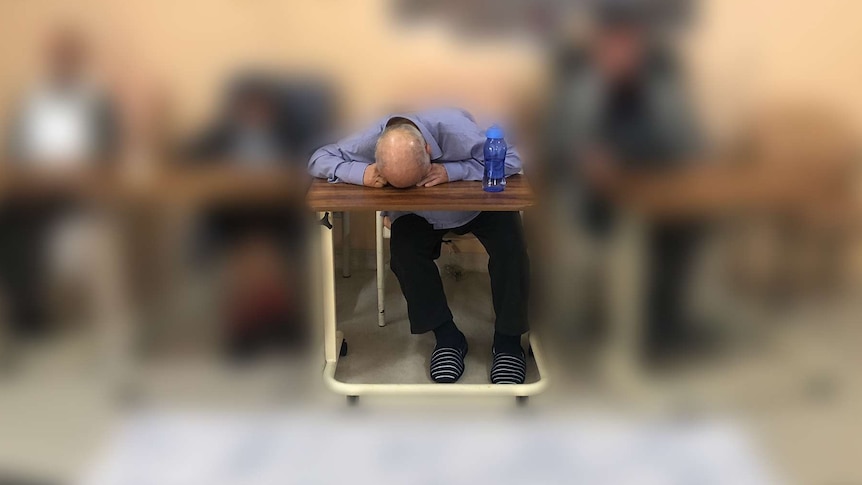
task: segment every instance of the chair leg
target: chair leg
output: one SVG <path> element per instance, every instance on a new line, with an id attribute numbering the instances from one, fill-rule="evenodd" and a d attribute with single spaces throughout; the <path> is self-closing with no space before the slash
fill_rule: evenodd
<path id="1" fill-rule="evenodd" d="M 341 212 L 342 219 L 342 278 L 349 278 L 351 275 L 351 248 L 350 219 L 350 212 Z"/>
<path id="2" fill-rule="evenodd" d="M 377 211 L 375 215 L 376 227 L 376 262 L 377 286 L 378 327 L 383 327 L 386 325 L 385 318 L 385 267 L 383 241 L 383 217 L 380 211 Z"/>

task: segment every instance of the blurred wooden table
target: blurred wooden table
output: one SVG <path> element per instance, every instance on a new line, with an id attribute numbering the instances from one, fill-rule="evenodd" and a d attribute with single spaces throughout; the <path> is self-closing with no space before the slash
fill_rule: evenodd
<path id="1" fill-rule="evenodd" d="M 248 169 L 228 167 L 164 167 L 143 170 L 110 168 L 81 170 L 0 170 L 0 198 L 39 199 L 57 197 L 73 200 L 88 200 L 110 204 L 141 203 L 148 204 L 204 204 L 216 202 L 302 202 L 311 178 L 303 170 L 291 169 Z"/>
<path id="2" fill-rule="evenodd" d="M 84 212 L 97 214 L 98 223 L 89 228 L 88 249 L 99 256 L 88 270 L 94 282 L 95 326 L 98 330 L 105 361 L 103 367 L 108 375 L 112 388 L 122 395 L 135 392 L 135 361 L 133 353 L 141 326 L 133 324 L 139 309 L 130 297 L 127 285 L 129 268 L 127 253 L 129 244 L 137 244 L 183 232 L 171 230 L 188 224 L 188 216 L 213 204 L 241 205 L 262 203 L 301 209 L 310 178 L 304 169 L 237 168 L 226 166 L 180 167 L 115 166 L 93 163 L 82 169 L 38 168 L 24 164 L 0 164 L 0 206 L 46 202 L 63 206 L 81 207 Z M 149 244 L 152 248 L 171 247 L 167 244 Z M 155 260 L 161 255 L 143 252 Z"/>

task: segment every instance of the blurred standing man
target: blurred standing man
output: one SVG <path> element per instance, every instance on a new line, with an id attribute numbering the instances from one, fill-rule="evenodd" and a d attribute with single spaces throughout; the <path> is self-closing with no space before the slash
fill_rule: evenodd
<path id="1" fill-rule="evenodd" d="M 565 166 L 549 166 L 553 174 L 569 172 L 570 177 L 556 177 L 556 180 L 577 180 L 575 195 L 579 224 L 594 238 L 601 240 L 606 237 L 618 214 L 611 198 L 603 192 L 602 184 L 592 183 L 604 173 L 647 173 L 659 175 L 687 166 L 698 154 L 700 143 L 695 123 L 670 52 L 662 47 L 653 34 L 654 18 L 644 2 L 610 1 L 596 7 L 595 30 L 584 45 L 566 49 L 559 65 L 557 92 L 549 126 L 549 162 L 566 161 Z M 689 345 L 691 334 L 685 318 L 683 294 L 687 283 L 698 232 L 690 222 L 654 220 L 648 227 L 647 246 L 648 263 L 645 342 L 648 355 L 657 356 Z M 570 186 L 561 189 L 570 192 Z"/>
<path id="2" fill-rule="evenodd" d="M 434 331 L 437 343 L 430 360 L 430 377 L 438 383 L 455 383 L 464 372 L 464 360 L 468 350 L 466 338 L 457 327 L 447 303 L 438 269 L 433 260 L 439 258 L 443 236 L 450 231 L 460 234 L 474 233 L 489 253 L 489 270 L 496 321 L 490 381 L 496 384 L 521 384 L 526 378 L 526 359 L 519 337 L 528 330 L 527 307 L 529 263 L 519 214 L 515 212 L 436 212 L 392 212 L 391 266 L 398 279 L 407 303 L 412 334 Z M 482 180 L 484 166 L 483 144 L 486 138 L 469 113 L 458 109 L 439 109 L 410 114 L 388 116 L 363 132 L 317 150 L 310 159 L 309 168 L 312 175 L 334 183 L 343 182 L 379 188 L 388 185 L 399 188 L 428 187 L 458 180 Z M 521 172 L 521 161 L 516 151 L 510 147 L 505 160 L 505 175 Z"/>

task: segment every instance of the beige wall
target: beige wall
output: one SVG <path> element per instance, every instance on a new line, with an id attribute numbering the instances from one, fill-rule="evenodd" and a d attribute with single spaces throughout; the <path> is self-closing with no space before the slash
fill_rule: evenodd
<path id="1" fill-rule="evenodd" d="M 499 104 L 537 77 L 539 59 L 527 48 L 519 45 L 489 46 L 460 39 L 441 29 L 425 28 L 406 31 L 395 26 L 381 0 L 29 0 L 3 2 L 0 6 L 0 101 L 5 106 L 33 75 L 45 30 L 66 18 L 89 27 L 114 74 L 143 73 L 171 89 L 179 130 L 188 129 L 205 116 L 223 75 L 238 65 L 258 63 L 324 71 L 344 88 L 347 112 L 355 123 L 415 100 L 414 93 L 439 94 L 461 93 L 456 97 L 486 120 L 503 116 L 510 107 Z M 856 27 L 862 15 L 862 3 L 855 0 L 705 0 L 692 51 L 695 77 L 705 111 L 713 118 L 729 119 L 766 100 L 812 98 L 845 111 L 858 124 L 862 124 L 862 56 L 858 55 L 862 31 Z"/>
<path id="2" fill-rule="evenodd" d="M 810 102 L 836 111 L 847 117 L 860 134 L 862 125 L 862 58 L 859 54 L 859 47 L 862 43 L 862 29 L 858 29 L 858 21 L 862 16 L 862 2 L 855 0 L 826 0 L 814 2 L 806 0 L 704 0 L 701 18 L 690 45 L 693 72 L 699 92 L 700 104 L 713 125 L 726 130 L 752 111 L 769 104 Z"/>
<path id="3" fill-rule="evenodd" d="M 519 53 L 517 48 L 507 48 L 505 58 L 487 56 L 489 47 L 476 44 L 468 45 L 430 28 L 405 34 L 392 25 L 383 2 L 359 0 L 181 0 L 28 0 L 24 2 L 4 2 L 0 8 L 0 59 L 4 74 L 0 80 L 0 96 L 5 102 L 33 74 L 44 34 L 59 18 L 86 25 L 98 41 L 100 53 L 117 74 L 136 72 L 158 79 L 171 90 L 180 128 L 185 129 L 204 117 L 224 75 L 238 66 L 259 64 L 324 72 L 344 88 L 347 113 L 355 120 L 376 116 L 402 101 L 410 90 L 405 87 L 425 82 L 436 90 L 483 85 L 483 94 L 475 102 L 479 112 L 498 91 L 506 91 L 526 73 L 535 72 L 535 61 L 526 53 Z"/>
<path id="4" fill-rule="evenodd" d="M 0 102 L 5 109 L 38 68 L 37 61 L 45 31 L 64 18 L 88 26 L 112 77 L 139 75 L 167 89 L 172 100 L 174 132 L 185 133 L 205 119 L 224 75 L 238 65 L 262 64 L 326 72 L 343 89 L 347 117 L 354 126 L 396 107 L 420 105 L 419 93 L 427 100 L 444 96 L 478 113 L 481 122 L 506 117 L 512 105 L 498 100 L 513 100 L 541 77 L 539 57 L 527 47 L 514 43 L 496 47 L 459 39 L 441 29 L 427 27 L 406 32 L 393 25 L 382 0 L 6 0 L 0 6 Z M 811 99 L 844 112 L 858 126 L 862 125 L 862 58 L 857 51 L 862 42 L 862 29 L 857 28 L 862 14 L 862 3 L 857 0 L 705 0 L 700 23 L 691 45 L 693 76 L 703 110 L 716 132 L 729 131 L 754 107 L 775 100 Z M 358 246 L 371 247 L 368 214 L 357 219 Z"/>

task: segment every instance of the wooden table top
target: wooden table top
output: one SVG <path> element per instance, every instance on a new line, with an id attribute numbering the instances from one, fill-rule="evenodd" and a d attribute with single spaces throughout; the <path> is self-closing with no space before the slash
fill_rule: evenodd
<path id="1" fill-rule="evenodd" d="M 27 198 L 35 199 L 60 196 L 76 199 L 101 201 L 109 203 L 136 202 L 154 204 L 204 204 L 222 202 L 262 202 L 302 204 L 310 179 L 307 173 L 284 169 L 266 170 L 246 170 L 216 167 L 212 168 L 165 168 L 134 173 L 114 169 L 53 171 L 16 171 L 8 170 L 0 171 L 0 200 L 6 197 Z"/>
<path id="2" fill-rule="evenodd" d="M 505 191 L 497 193 L 489 193 L 482 190 L 480 181 L 459 181 L 426 188 L 422 187 L 403 189 L 391 187 L 375 188 L 339 183 L 331 183 L 321 179 L 314 180 L 305 199 L 312 210 L 321 211 L 393 210 L 402 211 L 459 211 L 463 210 L 490 211 L 520 211 L 532 206 L 534 202 L 533 192 L 524 175 L 515 175 L 508 178 Z"/>

